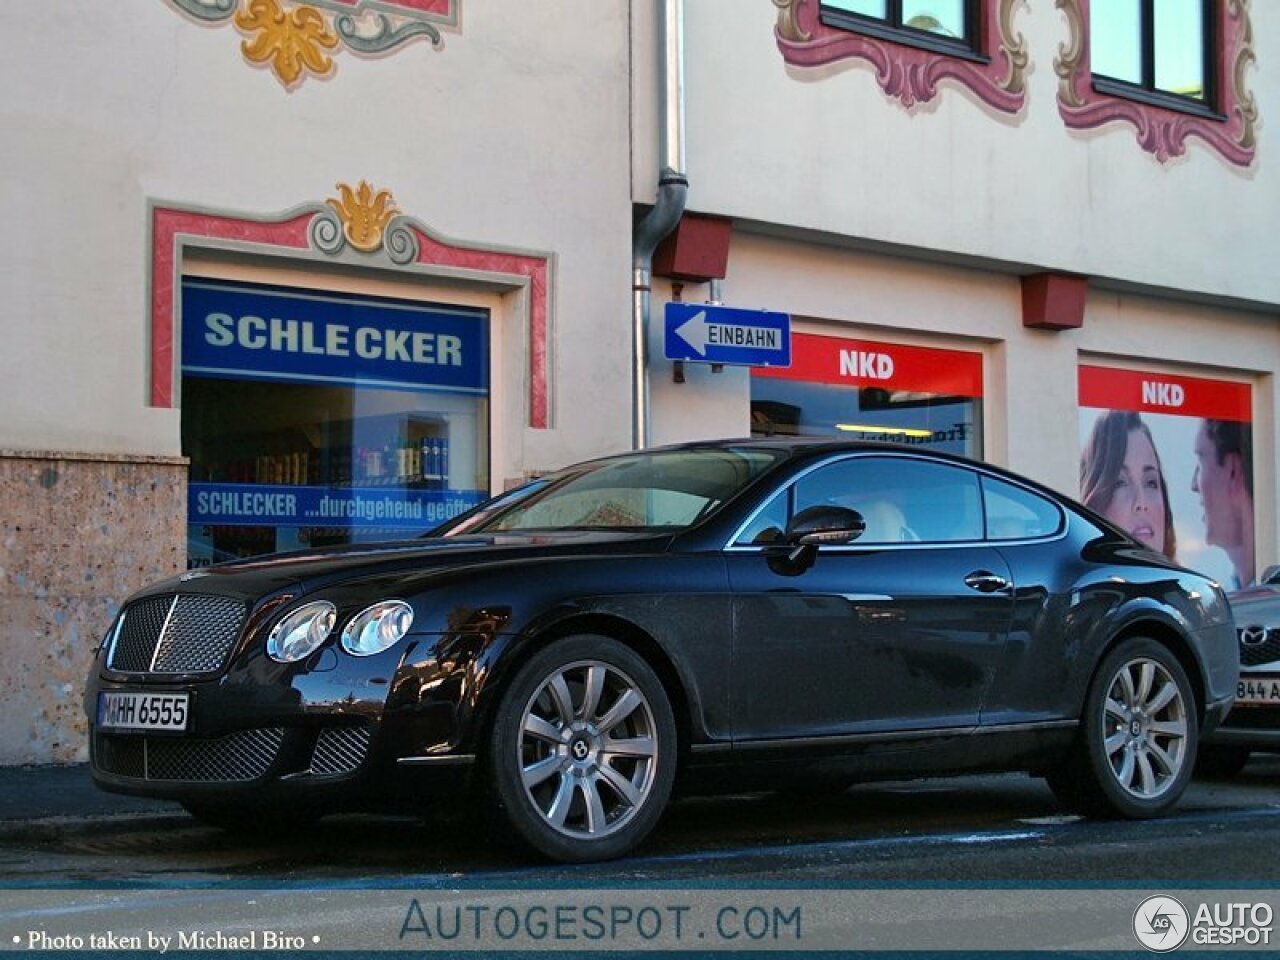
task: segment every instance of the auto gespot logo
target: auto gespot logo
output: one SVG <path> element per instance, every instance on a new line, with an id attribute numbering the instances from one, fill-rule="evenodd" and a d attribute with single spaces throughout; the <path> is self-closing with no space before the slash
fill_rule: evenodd
<path id="1" fill-rule="evenodd" d="M 1199 903 L 1193 916 L 1176 897 L 1157 895 L 1143 900 L 1136 909 L 1133 918 L 1133 934 L 1145 948 L 1154 952 L 1169 952 L 1181 946 L 1189 939 L 1198 946 L 1270 945 L 1274 915 L 1273 907 L 1264 902 Z"/>

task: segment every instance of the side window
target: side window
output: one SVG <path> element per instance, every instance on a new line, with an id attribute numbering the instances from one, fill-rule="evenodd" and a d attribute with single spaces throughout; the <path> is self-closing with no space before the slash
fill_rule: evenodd
<path id="1" fill-rule="evenodd" d="M 783 539 L 789 520 L 788 506 L 790 486 L 777 493 L 755 517 L 735 542 L 735 545 L 746 545 L 759 546 L 777 542 Z"/>
<path id="2" fill-rule="evenodd" d="M 984 499 L 987 538 L 993 540 L 1012 540 L 1036 538 L 1056 534 L 1061 528 L 1063 520 L 1060 510 L 1049 501 L 1025 489 L 985 475 L 981 480 Z"/>
<path id="3" fill-rule="evenodd" d="M 797 482 L 795 510 L 825 504 L 849 507 L 861 513 L 868 527 L 857 545 L 914 542 L 933 543 L 978 540 L 982 535 L 982 517 L 977 474 L 961 468 L 905 457 L 869 456 L 846 459 L 819 469 Z"/>

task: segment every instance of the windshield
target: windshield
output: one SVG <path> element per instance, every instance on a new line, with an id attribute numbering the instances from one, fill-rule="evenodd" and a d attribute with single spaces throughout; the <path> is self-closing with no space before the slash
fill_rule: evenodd
<path id="1" fill-rule="evenodd" d="M 592 462 L 549 475 L 491 501 L 440 533 L 445 536 L 494 532 L 563 530 L 678 531 L 708 516 L 786 454 L 764 449 L 719 447 L 712 449 L 686 449 L 638 453 Z"/>

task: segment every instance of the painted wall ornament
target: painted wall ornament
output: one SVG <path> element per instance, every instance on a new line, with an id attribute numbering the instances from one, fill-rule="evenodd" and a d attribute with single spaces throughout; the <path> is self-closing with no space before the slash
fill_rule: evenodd
<path id="1" fill-rule="evenodd" d="M 1025 76 L 1030 62 L 1026 39 L 1013 29 L 1013 14 L 1026 0 L 984 0 L 979 36 L 986 63 L 918 48 L 824 24 L 821 20 L 820 0 L 772 0 L 779 13 L 774 37 L 786 63 L 799 67 L 817 67 L 848 59 L 866 60 L 874 66 L 879 87 L 909 110 L 935 99 L 942 81 L 950 81 L 968 90 L 986 104 L 1003 113 L 1017 114 L 1026 102 Z"/>
<path id="2" fill-rule="evenodd" d="M 304 69 L 319 75 L 329 74 L 333 68 L 333 60 L 322 51 L 338 47 L 338 38 L 329 28 L 322 13 L 313 7 L 301 6 L 286 10 L 275 0 L 249 0 L 248 6 L 234 15 L 236 27 L 253 38 L 241 44 L 243 53 L 253 63 L 269 63 L 276 74 L 289 87 L 299 80 Z"/>
<path id="3" fill-rule="evenodd" d="M 212 24 L 233 23 L 248 39 L 242 43 L 242 53 L 251 63 L 268 65 L 286 88 L 294 87 L 309 75 L 328 76 L 336 68 L 328 52 L 345 49 L 359 55 L 373 56 L 386 53 L 416 38 L 425 38 L 437 49 L 443 45 L 441 29 L 458 27 L 460 0 L 308 0 L 299 3 L 288 0 L 165 0 L 199 21 Z"/>
<path id="4" fill-rule="evenodd" d="M 1139 145 L 1163 164 L 1186 153 L 1188 139 L 1196 137 L 1237 166 L 1250 166 L 1256 154 L 1256 129 L 1258 111 L 1255 99 L 1246 87 L 1246 70 L 1255 60 L 1249 0 L 1223 0 L 1213 6 L 1216 18 L 1212 33 L 1218 38 L 1213 77 L 1218 101 L 1216 109 L 1220 117 L 1211 117 L 1137 101 L 1097 91 L 1093 85 L 1089 49 L 1090 3 L 1098 0 L 1054 0 L 1065 17 L 1071 34 L 1068 43 L 1061 45 L 1053 66 L 1059 79 L 1058 103 L 1060 114 L 1068 127 L 1075 129 L 1093 129 L 1117 121 L 1134 125 Z"/>
<path id="5" fill-rule="evenodd" d="M 397 266 L 415 262 L 419 253 L 417 237 L 404 219 L 389 190 L 376 190 L 366 181 L 362 180 L 357 188 L 341 183 L 335 185 L 340 197 L 325 200 L 329 209 L 318 213 L 309 226 L 309 241 L 319 251 L 332 255 L 339 253 L 347 245 L 362 253 L 374 253 L 382 249 Z"/>

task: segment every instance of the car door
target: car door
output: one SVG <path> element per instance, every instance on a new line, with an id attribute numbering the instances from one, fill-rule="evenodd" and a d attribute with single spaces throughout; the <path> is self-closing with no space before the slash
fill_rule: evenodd
<path id="1" fill-rule="evenodd" d="M 961 466 L 913 456 L 871 453 L 840 457 L 814 468 L 777 495 L 752 518 L 726 550 L 734 613 L 732 673 L 734 740 L 819 737 L 974 726 L 1005 647 L 1012 611 L 1012 574 L 999 552 L 983 542 L 982 506 L 977 474 Z M 857 509 L 867 524 L 863 535 L 846 546 L 819 546 L 810 566 L 792 561 L 782 543 L 790 519 L 804 509 L 823 504 Z"/>

